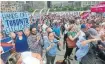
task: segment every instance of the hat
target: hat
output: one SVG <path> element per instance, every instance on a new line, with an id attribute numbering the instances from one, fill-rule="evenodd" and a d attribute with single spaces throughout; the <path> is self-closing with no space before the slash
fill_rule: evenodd
<path id="1" fill-rule="evenodd" d="M 87 32 L 92 36 L 90 37 L 96 38 L 100 38 L 97 31 L 95 29 L 91 28 L 90 29 L 89 28 Z"/>
<path id="2" fill-rule="evenodd" d="M 83 24 L 81 25 L 81 29 L 86 28 L 86 26 L 87 25 Z"/>

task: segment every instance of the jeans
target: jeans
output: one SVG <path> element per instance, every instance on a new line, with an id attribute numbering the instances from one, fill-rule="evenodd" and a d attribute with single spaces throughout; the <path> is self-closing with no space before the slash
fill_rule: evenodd
<path id="1" fill-rule="evenodd" d="M 51 64 L 49 63 L 54 64 L 54 61 L 56 56 L 49 56 L 47 53 L 46 55 L 47 63 L 45 64 Z"/>

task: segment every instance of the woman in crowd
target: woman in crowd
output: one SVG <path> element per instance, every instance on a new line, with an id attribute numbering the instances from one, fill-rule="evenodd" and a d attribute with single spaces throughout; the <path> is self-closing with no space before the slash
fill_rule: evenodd
<path id="1" fill-rule="evenodd" d="M 15 42 L 15 46 L 16 52 L 22 52 L 30 50 L 29 49 L 27 41 L 27 37 L 26 36 L 22 31 L 18 31 L 16 37 Z"/>
<path id="2" fill-rule="evenodd" d="M 74 25 L 71 25 L 68 32 L 67 33 L 67 38 L 68 38 L 72 41 L 70 42 L 67 43 L 66 41 L 66 50 L 64 58 L 66 59 L 67 57 L 71 58 L 68 56 L 70 56 L 74 47 L 69 47 L 69 43 L 73 42 L 74 41 L 76 41 L 76 39 L 79 35 L 79 32 L 78 35 L 75 31 L 75 29 L 76 29 Z M 76 44 L 76 43 L 77 42 L 73 43 Z M 72 58 L 71 59 L 72 61 Z"/>
<path id="3" fill-rule="evenodd" d="M 45 64 L 51 64 L 49 63 L 54 64 L 54 61 L 56 56 L 57 50 L 57 46 L 58 42 L 54 37 L 54 36 L 53 32 L 49 32 L 48 35 L 48 40 L 44 40 L 44 48 L 46 49 L 46 53 L 47 63 Z"/>
<path id="4" fill-rule="evenodd" d="M 30 29 L 29 28 L 25 28 L 24 30 L 24 34 L 28 37 L 30 34 Z"/>

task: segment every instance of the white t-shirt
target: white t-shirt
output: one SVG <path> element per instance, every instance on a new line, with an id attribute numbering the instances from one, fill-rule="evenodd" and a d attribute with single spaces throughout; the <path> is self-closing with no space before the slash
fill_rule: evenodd
<path id="1" fill-rule="evenodd" d="M 69 25 L 67 22 L 64 27 L 65 27 L 65 31 L 64 33 L 65 35 L 68 31 Z"/>
<path id="2" fill-rule="evenodd" d="M 43 24 L 42 28 L 44 33 L 45 31 L 46 33 L 46 28 L 49 27 L 45 24 Z"/>
<path id="3" fill-rule="evenodd" d="M 32 53 L 30 52 L 25 52 L 21 53 L 23 63 L 21 64 L 40 64 L 40 60 L 36 58 L 32 57 Z"/>
<path id="4" fill-rule="evenodd" d="M 81 37 L 85 36 L 85 34 L 81 29 L 80 32 L 79 38 L 81 38 Z"/>
<path id="5" fill-rule="evenodd" d="M 1 55 L 3 53 L 4 53 L 3 49 L 0 45 L 0 51 L 2 51 Z M 1 43 L 0 42 L 0 44 L 1 44 Z"/>

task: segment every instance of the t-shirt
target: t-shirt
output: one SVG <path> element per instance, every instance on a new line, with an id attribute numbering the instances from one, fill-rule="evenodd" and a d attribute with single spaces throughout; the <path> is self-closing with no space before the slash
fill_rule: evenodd
<path id="1" fill-rule="evenodd" d="M 38 58 L 32 57 L 32 53 L 30 52 L 24 52 L 22 53 L 21 53 L 23 64 L 40 64 L 40 60 L 36 59 Z"/>
<path id="2" fill-rule="evenodd" d="M 57 28 L 56 25 L 53 29 L 53 33 L 54 31 L 55 33 L 59 38 L 60 34 L 60 27 L 58 26 Z"/>
<path id="3" fill-rule="evenodd" d="M 65 24 L 65 34 L 68 32 L 69 24 L 67 24 L 69 23 Z"/>
<path id="4" fill-rule="evenodd" d="M 81 37 L 85 36 L 85 34 L 81 29 L 80 32 L 79 38 L 81 38 Z"/>
<path id="5" fill-rule="evenodd" d="M 44 23 L 42 27 L 44 34 L 46 32 L 46 28 L 49 27 L 45 24 Z"/>
<path id="6" fill-rule="evenodd" d="M 48 41 L 50 40 L 45 40 L 44 43 L 44 47 L 45 49 L 49 47 L 51 43 L 55 43 L 55 45 L 48 51 L 47 52 L 48 55 L 51 56 L 56 56 L 57 50 L 57 45 L 58 41 L 55 39 L 54 38 L 53 42 Z"/>
<path id="7" fill-rule="evenodd" d="M 28 50 L 28 47 L 27 38 L 24 34 L 23 37 L 22 41 L 21 39 L 20 41 L 18 36 L 16 36 L 16 40 L 15 44 L 16 52 L 23 52 Z"/>
<path id="8" fill-rule="evenodd" d="M 70 36 L 75 37 L 76 33 L 77 32 L 70 32 L 70 30 L 67 34 L 68 36 L 72 35 Z"/>

